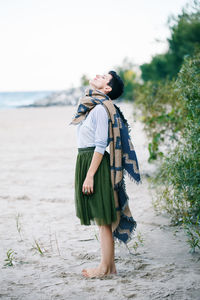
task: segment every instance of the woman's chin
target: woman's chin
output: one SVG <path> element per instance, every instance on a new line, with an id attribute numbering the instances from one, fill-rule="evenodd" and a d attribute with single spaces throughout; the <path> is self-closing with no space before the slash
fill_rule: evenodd
<path id="1" fill-rule="evenodd" d="M 96 89 L 97 87 L 93 81 L 89 81 L 89 84 L 91 88 Z"/>

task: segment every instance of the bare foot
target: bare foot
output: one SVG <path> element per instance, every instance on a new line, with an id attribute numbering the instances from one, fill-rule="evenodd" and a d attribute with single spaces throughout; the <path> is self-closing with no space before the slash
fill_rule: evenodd
<path id="1" fill-rule="evenodd" d="M 117 274 L 115 263 L 114 261 L 111 266 L 111 274 Z"/>
<path id="2" fill-rule="evenodd" d="M 106 267 L 104 267 L 100 265 L 99 267 L 90 269 L 83 269 L 82 271 L 82 275 L 89 278 L 101 278 L 111 274 L 115 274 L 117 273 L 116 270 L 115 266 L 111 267 L 112 268 Z"/>

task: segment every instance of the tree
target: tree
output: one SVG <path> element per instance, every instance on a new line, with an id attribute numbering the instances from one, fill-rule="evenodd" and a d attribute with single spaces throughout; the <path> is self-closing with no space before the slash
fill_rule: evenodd
<path id="1" fill-rule="evenodd" d="M 80 80 L 81 82 L 81 86 L 88 86 L 89 84 L 89 79 L 86 74 L 83 74 Z"/>
<path id="2" fill-rule="evenodd" d="M 124 92 L 121 98 L 128 100 L 133 100 L 134 98 L 134 90 L 137 84 L 136 79 L 136 74 L 133 70 L 133 66 L 134 66 L 129 60 L 128 58 L 125 58 L 123 61 L 121 66 L 118 66 L 114 69 L 116 69 L 116 71 L 123 81 L 124 83 Z"/>
<path id="3" fill-rule="evenodd" d="M 146 81 L 150 80 L 155 81 L 168 78 L 171 79 L 177 76 L 183 62 L 185 56 L 188 55 L 192 56 L 196 52 L 200 49 L 200 3 L 194 0 L 192 5 L 187 4 L 185 8 L 182 9 L 182 13 L 176 17 L 172 15 L 168 20 L 168 24 L 171 32 L 171 36 L 168 40 L 168 44 L 169 48 L 167 52 L 163 54 L 159 54 L 154 56 L 149 64 L 148 63 L 141 65 L 142 77 L 143 80 Z"/>

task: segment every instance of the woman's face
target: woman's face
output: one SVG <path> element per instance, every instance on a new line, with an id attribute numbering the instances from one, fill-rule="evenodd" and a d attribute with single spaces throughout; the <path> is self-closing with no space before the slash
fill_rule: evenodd
<path id="1" fill-rule="evenodd" d="M 110 74 L 106 74 L 102 75 L 95 75 L 97 76 L 93 79 L 89 81 L 90 85 L 94 88 L 99 90 L 105 93 L 107 93 L 111 91 L 112 89 L 108 84 L 112 78 L 112 75 Z"/>

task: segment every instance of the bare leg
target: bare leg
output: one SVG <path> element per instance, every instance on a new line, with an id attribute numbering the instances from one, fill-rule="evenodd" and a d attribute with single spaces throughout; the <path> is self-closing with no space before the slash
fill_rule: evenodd
<path id="1" fill-rule="evenodd" d="M 82 274 L 86 277 L 91 277 L 89 278 L 98 277 L 102 277 L 106 275 L 116 273 L 116 269 L 114 259 L 114 241 L 112 236 L 112 232 L 111 225 L 102 225 L 104 226 L 99 226 L 100 237 L 101 247 L 101 260 L 100 264 L 97 268 L 89 269 L 84 269 L 82 270 Z"/>

